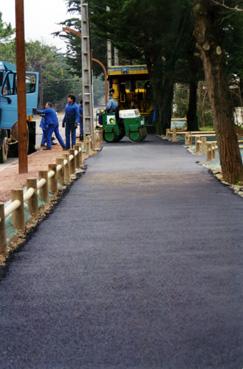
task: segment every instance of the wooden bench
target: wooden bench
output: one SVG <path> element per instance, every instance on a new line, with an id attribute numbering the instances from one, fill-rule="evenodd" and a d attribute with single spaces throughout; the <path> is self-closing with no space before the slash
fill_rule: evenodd
<path id="1" fill-rule="evenodd" d="M 169 141 L 174 142 L 178 142 L 177 140 L 178 136 L 184 136 L 185 144 L 187 145 L 191 145 L 192 143 L 192 139 L 193 137 L 209 135 L 211 134 L 212 136 L 216 135 L 214 131 L 186 131 L 175 129 L 166 129 L 166 137 Z"/>
<path id="2" fill-rule="evenodd" d="M 211 161 L 211 160 L 215 159 L 216 149 L 217 151 L 218 147 L 217 141 L 209 141 L 211 142 L 206 142 L 206 153 L 207 161 Z M 243 139 L 239 139 L 238 141 L 240 149 L 241 148 L 243 148 Z M 203 150 L 201 145 L 201 148 L 199 148 L 199 150 Z M 200 141 L 199 143 L 198 143 L 200 147 Z M 202 145 L 203 145 L 202 143 L 201 144 Z"/>
<path id="3" fill-rule="evenodd" d="M 185 145 L 187 145 L 189 146 L 193 144 L 193 139 L 194 137 L 195 141 L 200 137 L 215 137 L 216 135 L 215 131 L 198 131 L 196 132 L 187 132 L 187 134 L 185 136 Z"/>

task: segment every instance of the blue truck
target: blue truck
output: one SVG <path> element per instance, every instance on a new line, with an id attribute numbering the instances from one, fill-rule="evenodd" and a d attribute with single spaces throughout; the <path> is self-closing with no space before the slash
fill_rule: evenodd
<path id="1" fill-rule="evenodd" d="M 17 97 L 17 83 L 16 66 L 8 62 L 0 61 L 0 163 L 6 161 L 9 153 L 10 152 L 17 154 L 18 142 L 18 120 Z M 35 123 L 33 120 L 33 109 L 37 108 L 38 101 L 39 79 L 39 74 L 34 72 L 26 72 L 26 94 L 27 102 L 26 106 L 27 112 L 26 123 L 27 121 L 29 135 L 28 150 L 29 153 L 35 151 Z"/>

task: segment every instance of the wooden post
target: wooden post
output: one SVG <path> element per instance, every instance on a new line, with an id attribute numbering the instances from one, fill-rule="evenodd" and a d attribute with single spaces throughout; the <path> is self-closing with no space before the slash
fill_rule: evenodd
<path id="1" fill-rule="evenodd" d="M 58 164 L 56 165 L 61 165 L 62 167 L 62 169 L 58 172 L 57 173 L 57 178 L 58 182 L 62 185 L 60 186 L 65 186 L 64 175 L 64 159 L 62 158 L 57 158 L 56 163 Z"/>
<path id="2" fill-rule="evenodd" d="M 6 254 L 7 243 L 6 238 L 5 218 L 4 205 L 4 203 L 0 203 L 0 255 L 1 255 L 5 256 Z"/>
<path id="3" fill-rule="evenodd" d="M 207 151 L 207 137 L 201 137 L 202 145 L 202 152 L 205 154 Z"/>
<path id="4" fill-rule="evenodd" d="M 40 189 L 40 197 L 43 202 L 48 203 L 49 201 L 49 190 L 48 175 L 48 171 L 41 171 L 39 172 L 39 176 L 40 180 L 42 178 L 46 180 L 46 184 Z"/>
<path id="5" fill-rule="evenodd" d="M 55 194 L 56 193 L 58 192 L 57 179 L 56 164 L 49 164 L 48 167 L 49 171 L 53 171 L 55 173 L 54 176 L 49 179 L 50 185 L 50 189 L 51 193 Z"/>
<path id="6" fill-rule="evenodd" d="M 29 199 L 28 204 L 30 214 L 35 217 L 38 213 L 38 202 L 37 185 L 37 179 L 35 178 L 29 178 L 31 179 L 27 179 L 27 188 L 33 188 L 35 192 L 34 192 L 33 196 Z"/>
<path id="7" fill-rule="evenodd" d="M 24 0 L 15 0 L 16 27 L 16 55 L 17 75 L 18 97 L 18 145 L 19 167 L 19 172 L 20 174 L 28 172 L 28 163 L 27 150 L 28 134 L 26 118 L 27 117 L 26 110 L 26 89 L 25 82 L 26 84 L 25 72 L 25 43 L 24 20 Z"/>
<path id="8" fill-rule="evenodd" d="M 80 145 L 79 144 L 75 145 L 74 149 L 78 151 L 78 152 L 76 156 L 76 168 L 79 169 L 80 169 L 81 165 L 80 157 L 81 149 Z"/>
<path id="9" fill-rule="evenodd" d="M 177 133 L 175 127 L 172 132 L 172 142 L 175 143 L 177 142 Z"/>
<path id="10" fill-rule="evenodd" d="M 212 159 L 212 144 L 211 143 L 207 143 L 207 161 L 211 161 Z"/>
<path id="11" fill-rule="evenodd" d="M 216 145 L 214 145 L 216 144 L 212 145 L 212 159 L 215 159 L 216 155 Z"/>
<path id="12" fill-rule="evenodd" d="M 75 163 L 75 151 L 74 149 L 70 149 L 69 151 L 70 153 L 73 157 L 73 158 L 70 162 L 71 171 L 71 175 L 75 175 L 76 170 Z"/>
<path id="13" fill-rule="evenodd" d="M 69 154 L 64 154 L 64 160 L 68 161 L 67 162 L 67 163 L 64 167 L 64 180 L 66 185 L 67 185 L 71 182 L 70 175 L 70 163 Z"/>
<path id="14" fill-rule="evenodd" d="M 20 201 L 20 205 L 17 210 L 14 211 L 12 215 L 13 224 L 16 229 L 20 231 L 24 231 L 25 227 L 24 207 L 23 190 L 24 189 L 15 189 L 17 190 L 12 190 L 11 195 L 12 202 L 13 201 L 18 200 Z"/>
<path id="15" fill-rule="evenodd" d="M 185 145 L 189 145 L 189 138 L 190 134 L 188 131 L 185 135 Z"/>
<path id="16" fill-rule="evenodd" d="M 78 143 L 79 149 L 79 155 L 80 167 L 82 167 L 83 157 L 83 145 L 80 141 L 80 143 Z"/>
<path id="17" fill-rule="evenodd" d="M 197 137 L 195 140 L 195 151 L 196 153 L 200 153 L 201 145 L 201 137 Z"/>

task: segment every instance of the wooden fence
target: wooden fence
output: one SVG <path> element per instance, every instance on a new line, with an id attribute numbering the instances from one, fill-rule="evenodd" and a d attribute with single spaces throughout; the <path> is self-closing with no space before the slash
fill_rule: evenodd
<path id="1" fill-rule="evenodd" d="M 44 206 L 48 205 L 52 198 L 54 199 L 60 190 L 61 190 L 67 186 L 76 178 L 76 174 L 82 171 L 84 159 L 92 154 L 93 151 L 100 150 L 102 143 L 102 131 L 97 131 L 95 134 L 95 142 L 91 143 L 91 138 L 87 137 L 83 143 L 79 143 L 72 149 L 67 152 L 61 157 L 56 159 L 56 164 L 49 164 L 48 170 L 39 172 L 39 178 L 29 178 L 24 188 L 15 189 L 11 191 L 11 201 L 6 206 L 4 203 L 0 203 L 0 253 L 4 258 L 7 254 L 7 248 L 12 239 L 7 237 L 7 220 L 11 217 L 12 224 L 15 230 L 18 235 L 25 233 L 26 226 L 29 221 L 38 218 Z M 27 207 L 30 219 L 27 219 L 25 212 L 25 207 Z"/>

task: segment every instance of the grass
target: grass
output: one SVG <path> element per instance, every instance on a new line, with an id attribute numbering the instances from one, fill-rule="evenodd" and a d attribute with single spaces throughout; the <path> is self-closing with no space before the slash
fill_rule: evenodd
<path id="1" fill-rule="evenodd" d="M 213 126 L 203 126 L 205 127 L 200 127 L 200 131 L 213 131 L 214 130 Z"/>

